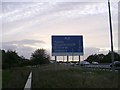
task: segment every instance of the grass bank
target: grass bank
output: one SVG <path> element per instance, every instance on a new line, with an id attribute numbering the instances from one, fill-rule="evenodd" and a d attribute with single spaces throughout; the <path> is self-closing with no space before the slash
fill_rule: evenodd
<path id="1" fill-rule="evenodd" d="M 3 90 L 6 88 L 19 88 L 23 89 L 25 85 L 27 78 L 30 72 L 30 67 L 18 67 L 14 68 L 2 70 L 2 86 Z"/>
<path id="2" fill-rule="evenodd" d="M 119 86 L 120 77 L 119 79 L 120 74 L 117 72 L 114 73 L 109 71 L 105 71 L 91 70 L 86 69 L 78 67 L 68 67 L 64 65 L 57 65 L 57 71 L 54 66 L 55 65 L 41 65 L 43 66 L 35 67 L 32 69 L 33 73 L 32 82 L 32 88 L 118 88 Z"/>

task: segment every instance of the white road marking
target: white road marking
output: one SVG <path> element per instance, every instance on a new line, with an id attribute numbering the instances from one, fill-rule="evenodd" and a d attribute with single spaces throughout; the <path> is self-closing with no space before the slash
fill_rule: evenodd
<path id="1" fill-rule="evenodd" d="M 32 76 L 32 72 L 31 72 L 25 85 L 24 90 L 29 89 L 31 89 L 31 82 Z"/>

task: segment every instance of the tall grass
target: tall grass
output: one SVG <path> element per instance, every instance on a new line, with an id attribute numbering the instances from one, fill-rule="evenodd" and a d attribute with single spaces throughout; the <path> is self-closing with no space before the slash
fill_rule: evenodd
<path id="1" fill-rule="evenodd" d="M 17 67 L 15 68 L 14 68 L 2 70 L 2 86 L 3 90 L 6 88 L 19 88 L 23 89 L 27 80 L 27 78 L 30 72 L 30 68 L 28 67 Z"/>
<path id="2" fill-rule="evenodd" d="M 63 65 L 57 65 L 57 69 L 55 72 L 55 68 L 54 65 L 44 65 L 42 66 L 33 68 L 32 87 L 33 88 L 118 88 L 119 86 L 119 79 L 120 81 L 119 77 L 120 75 L 119 73 L 115 73 L 108 71 L 103 71 L 89 70 L 78 67 L 67 67 Z"/>

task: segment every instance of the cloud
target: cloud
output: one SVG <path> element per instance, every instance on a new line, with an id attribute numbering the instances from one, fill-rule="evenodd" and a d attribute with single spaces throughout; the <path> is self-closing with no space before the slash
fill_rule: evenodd
<path id="1" fill-rule="evenodd" d="M 99 48 L 103 47 L 109 47 L 108 20 L 107 21 L 108 15 L 108 9 L 107 2 L 100 3 L 78 2 L 51 2 L 25 2 L 27 3 L 19 2 L 4 2 L 3 4 L 2 2 L 3 18 L 3 24 L 2 22 L 3 28 L 3 41 L 7 41 L 3 42 L 3 47 L 8 49 L 9 48 L 17 49 L 20 52 L 25 54 L 27 54 L 22 51 L 28 51 L 28 52 L 32 49 L 43 47 L 46 45 L 47 47 L 51 45 L 49 36 L 55 34 L 67 34 L 65 35 L 72 34 L 83 34 L 85 39 L 85 45 L 88 47 L 98 47 L 96 48 L 87 48 L 87 50 L 85 50 L 85 54 L 87 55 L 92 53 L 99 52 Z M 111 4 L 113 17 L 117 17 L 116 16 L 117 5 L 112 3 Z M 45 41 L 46 43 L 35 39 L 37 38 L 41 38 L 40 39 Z M 29 40 L 25 40 L 17 41 L 16 40 L 25 39 L 25 38 L 29 38 Z M 113 18 L 113 21 L 117 22 L 117 18 Z M 105 43 L 101 43 L 100 41 L 104 42 Z M 15 40 L 14 42 L 10 40 Z M 113 28 L 115 27 L 117 26 L 113 26 Z M 34 40 L 32 40 L 30 39 L 34 39 Z M 7 42 L 9 41 L 11 41 L 11 42 Z"/>
<path id="2" fill-rule="evenodd" d="M 46 44 L 45 43 L 44 41 L 36 40 L 30 40 L 24 39 L 26 40 L 17 41 L 3 42 L 2 43 L 2 49 L 7 50 L 16 50 L 17 51 L 19 55 L 25 56 L 26 58 L 30 58 L 31 54 L 34 50 L 38 48 L 42 48 L 42 46 Z M 39 47 L 37 47 L 35 46 L 39 45 Z"/>
<path id="3" fill-rule="evenodd" d="M 36 40 L 30 40 L 26 39 L 24 40 L 16 41 L 4 42 L 2 43 L 5 44 L 20 44 L 18 45 L 30 44 L 30 45 L 33 44 L 31 45 L 38 43 L 45 44 L 45 42 L 44 41 Z"/>
<path id="4" fill-rule="evenodd" d="M 100 3 L 78 2 L 58 2 L 54 3 L 44 2 L 25 2 L 27 3 L 19 2 L 4 2 L 2 6 L 3 6 L 3 34 L 10 35 L 14 35 L 17 33 L 23 33 L 29 30 L 30 31 L 32 27 L 34 31 L 39 29 L 39 30 L 44 27 L 46 27 L 52 23 L 56 26 L 56 23 L 61 23 L 60 21 L 66 22 L 64 21 L 66 21 L 78 19 L 79 20 L 82 18 L 89 16 L 93 16 L 92 18 L 97 15 L 102 15 L 106 14 L 107 15 L 108 10 L 107 3 Z M 114 16 L 116 16 L 116 8 L 117 8 L 116 4 L 112 4 L 113 8 L 112 9 Z"/>
<path id="5" fill-rule="evenodd" d="M 30 47 L 24 46 L 23 46 L 18 49 L 17 50 L 18 54 L 21 56 L 23 56 L 28 59 L 32 56 L 31 55 L 35 50 L 35 49 Z"/>
<path id="6" fill-rule="evenodd" d="M 91 47 L 86 47 L 84 51 L 86 52 L 84 52 L 85 54 L 86 55 L 98 53 L 100 49 L 99 48 Z"/>
<path id="7" fill-rule="evenodd" d="M 85 50 L 84 55 L 84 59 L 87 59 L 88 56 L 96 54 L 102 54 L 106 55 L 109 51 L 109 49 L 102 48 L 90 47 L 85 47 L 84 52 Z"/>
<path id="8" fill-rule="evenodd" d="M 12 44 L 6 44 L 2 43 L 2 49 L 9 50 L 16 50 L 17 48 L 17 46 Z"/>
<path id="9" fill-rule="evenodd" d="M 40 15 L 41 16 L 46 14 L 44 13 L 48 13 L 50 9 L 51 10 L 53 6 L 53 4 L 45 2 L 44 3 L 42 2 L 36 2 L 38 3 L 32 2 L 31 3 L 29 2 L 24 3 L 20 2 L 4 2 L 3 5 L 3 18 L 6 20 L 3 22 L 10 22 L 17 21 L 25 19 L 29 19 L 35 17 L 36 15 Z"/>
<path id="10" fill-rule="evenodd" d="M 65 18 L 68 17 L 74 17 L 78 16 L 76 17 L 83 15 L 91 15 L 107 13 L 108 11 L 107 7 L 107 3 L 93 3 L 83 2 L 85 3 L 77 2 L 58 2 L 54 3 L 44 2 L 33 2 L 29 3 L 31 2 L 26 3 L 18 2 L 3 2 L 3 18 L 6 19 L 2 22 L 4 22 L 4 21 L 8 23 L 9 22 L 11 22 L 25 19 L 29 19 L 39 15 L 39 16 L 43 17 L 42 16 L 48 15 L 59 16 L 64 16 Z M 113 12 L 116 8 L 116 7 L 114 4 L 113 8 Z"/>

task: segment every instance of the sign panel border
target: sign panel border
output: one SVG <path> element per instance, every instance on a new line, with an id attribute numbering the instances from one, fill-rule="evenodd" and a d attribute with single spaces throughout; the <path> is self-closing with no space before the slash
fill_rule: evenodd
<path id="1" fill-rule="evenodd" d="M 83 35 L 52 35 L 52 56 L 77 56 L 84 55 L 83 41 Z M 53 49 L 54 45 L 53 47 L 53 37 L 55 39 L 56 36 L 57 38 L 60 37 L 68 37 L 73 38 L 77 37 L 82 39 L 80 39 L 81 41 L 82 42 L 80 47 L 82 47 L 81 51 L 80 52 L 76 51 L 78 52 L 55 52 L 53 51 L 54 47 Z M 79 40 L 78 41 L 79 43 Z M 66 45 L 66 47 L 67 47 L 67 46 Z"/>

